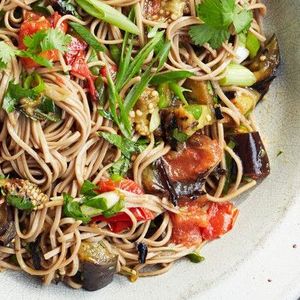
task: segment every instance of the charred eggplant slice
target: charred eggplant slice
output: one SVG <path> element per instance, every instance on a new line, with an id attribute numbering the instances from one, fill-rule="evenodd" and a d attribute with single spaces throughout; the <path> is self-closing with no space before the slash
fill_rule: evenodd
<path id="1" fill-rule="evenodd" d="M 263 144 L 259 132 L 251 132 L 249 133 L 243 133 L 237 134 L 232 137 L 236 144 L 234 150 L 241 160 L 243 165 L 243 171 L 244 175 L 251 178 L 255 180 L 262 179 L 268 176 L 270 172 L 270 166 L 268 157 L 267 153 Z"/>
<path id="2" fill-rule="evenodd" d="M 276 72 L 278 67 L 280 63 L 280 54 L 278 41 L 276 35 L 273 35 L 269 41 L 267 42 L 265 47 L 260 50 L 260 51 L 248 67 L 254 74 L 257 80 L 257 81 L 252 87 L 257 90 L 261 94 L 261 98 L 267 93 L 270 85 L 276 76 Z"/>
<path id="3" fill-rule="evenodd" d="M 88 242 L 82 242 L 78 253 L 80 261 L 81 267 L 81 277 L 83 288 L 89 291 L 94 291 L 102 288 L 106 286 L 111 283 L 116 272 L 117 256 L 110 253 L 106 247 L 100 242 L 96 243 Z"/>
<path id="4" fill-rule="evenodd" d="M 13 219 L 13 212 L 11 207 L 7 205 L 7 201 L 3 201 L 3 202 L 0 206 L 0 245 L 6 246 L 8 244 L 15 238 L 16 232 L 16 231 Z"/>
<path id="5" fill-rule="evenodd" d="M 166 196 L 165 192 L 175 205 L 179 197 L 185 196 L 193 198 L 201 195 L 204 182 L 211 171 L 217 166 L 221 159 L 222 152 L 217 142 L 202 134 L 197 132 L 187 141 L 182 149 L 178 151 L 171 151 L 153 165 L 144 171 L 143 176 L 143 185 L 146 192 L 162 195 Z"/>

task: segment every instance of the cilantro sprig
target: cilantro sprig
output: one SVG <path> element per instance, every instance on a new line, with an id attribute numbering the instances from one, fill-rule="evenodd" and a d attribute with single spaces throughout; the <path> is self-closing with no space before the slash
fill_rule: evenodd
<path id="1" fill-rule="evenodd" d="M 0 70 L 6 68 L 8 63 L 16 56 L 30 58 L 40 65 L 47 67 L 52 67 L 53 63 L 49 60 L 44 57 L 40 56 L 41 53 L 48 50 L 53 50 L 55 49 L 63 53 L 67 51 L 67 47 L 71 41 L 71 36 L 62 32 L 58 29 L 49 28 L 51 29 L 39 31 L 31 36 L 26 36 L 23 41 L 24 45 L 28 48 L 25 50 L 20 50 L 15 48 L 7 43 L 3 41 L 0 42 Z"/>
<path id="2" fill-rule="evenodd" d="M 198 16 L 205 24 L 191 26 L 189 33 L 194 43 L 201 46 L 206 43 L 209 43 L 212 48 L 217 49 L 221 47 L 222 43 L 229 39 L 230 35 L 230 28 L 233 26 L 236 33 L 238 34 L 249 29 L 253 18 L 252 12 L 243 7 L 236 5 L 235 0 L 205 0 L 200 4 L 198 4 L 197 9 Z"/>

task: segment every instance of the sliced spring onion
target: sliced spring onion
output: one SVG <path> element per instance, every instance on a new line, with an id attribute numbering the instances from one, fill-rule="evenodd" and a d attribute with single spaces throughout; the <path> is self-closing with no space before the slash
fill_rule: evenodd
<path id="1" fill-rule="evenodd" d="M 249 50 L 244 46 L 240 46 L 242 45 L 238 46 L 235 53 L 236 53 L 236 59 L 235 57 L 234 61 L 239 64 L 243 62 L 245 60 L 246 60 L 249 55 Z"/>
<path id="2" fill-rule="evenodd" d="M 246 42 L 246 48 L 248 49 L 250 54 L 250 58 L 254 58 L 257 54 L 260 48 L 260 43 L 259 41 L 253 33 L 249 32 L 248 31 Z"/>
<path id="3" fill-rule="evenodd" d="M 173 131 L 172 136 L 179 142 L 185 142 L 187 140 L 189 136 L 185 133 L 178 130 L 178 128 L 175 128 Z"/>
<path id="4" fill-rule="evenodd" d="M 196 120 L 200 119 L 200 118 L 202 114 L 202 105 L 196 104 L 190 104 L 192 105 L 188 105 L 184 107 L 186 111 L 187 111 L 193 115 Z"/>
<path id="5" fill-rule="evenodd" d="M 191 262 L 196 263 L 197 263 L 201 262 L 205 260 L 205 258 L 198 253 L 197 252 L 193 252 L 187 255 L 187 256 Z"/>
<path id="6" fill-rule="evenodd" d="M 183 93 L 183 92 L 185 89 L 181 87 L 181 86 L 174 82 L 170 82 L 169 85 L 170 88 L 179 99 L 186 105 L 188 105 L 187 99 L 186 101 L 184 94 Z"/>
<path id="7" fill-rule="evenodd" d="M 220 80 L 219 82 L 221 86 L 226 86 L 235 85 L 243 87 L 251 86 L 256 82 L 256 78 L 255 76 L 250 70 L 243 66 L 238 64 L 232 63 L 228 65 L 228 66 L 225 70 L 225 77 Z"/>
<path id="8" fill-rule="evenodd" d="M 135 57 L 130 64 L 127 69 L 124 77 L 125 81 L 124 82 L 120 82 L 116 83 L 117 89 L 120 88 L 125 85 L 141 70 L 141 66 L 142 66 L 145 60 L 153 50 L 158 42 L 163 38 L 164 33 L 165 32 L 161 31 L 156 33 L 155 37 L 144 46 Z"/>
<path id="9" fill-rule="evenodd" d="M 178 71 L 170 71 L 159 73 L 154 76 L 151 81 L 151 84 L 161 84 L 166 82 L 177 81 L 190 77 L 194 75 L 194 73 L 189 71 L 180 70 Z"/>
<path id="10" fill-rule="evenodd" d="M 87 42 L 95 51 L 102 51 L 106 50 L 104 48 L 96 38 L 91 34 L 90 30 L 89 30 L 80 24 L 76 22 L 69 22 L 69 24 L 83 40 Z"/>
<path id="11" fill-rule="evenodd" d="M 139 34 L 139 30 L 137 26 L 131 21 L 127 17 L 117 10 L 101 1 L 93 0 L 74 0 L 78 5 L 89 14 L 110 24 L 114 25 L 123 30 L 135 34 Z"/>
<path id="12" fill-rule="evenodd" d="M 159 85 L 158 84 L 159 101 L 158 105 L 160 109 L 165 108 L 169 106 L 170 106 L 171 100 L 171 92 L 169 88 L 169 84 L 168 83 L 164 83 Z"/>
<path id="13" fill-rule="evenodd" d="M 116 204 L 109 209 L 103 212 L 102 214 L 106 217 L 110 217 L 116 214 L 121 211 L 124 207 L 124 200 L 120 199 Z"/>

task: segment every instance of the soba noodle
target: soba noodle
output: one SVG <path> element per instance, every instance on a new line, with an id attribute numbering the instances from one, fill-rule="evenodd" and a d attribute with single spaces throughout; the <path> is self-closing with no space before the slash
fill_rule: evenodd
<path id="1" fill-rule="evenodd" d="M 39 67 L 35 70 L 45 82 L 45 95 L 52 99 L 62 112 L 62 118 L 59 122 L 35 121 L 16 111 L 8 114 L 1 108 L 0 113 L 0 174 L 7 175 L 13 174 L 37 184 L 50 199 L 42 209 L 26 214 L 14 208 L 14 220 L 17 234 L 12 245 L 0 246 L 0 269 L 22 270 L 32 275 L 41 276 L 46 285 L 60 277 L 73 288 L 80 288 L 81 284 L 73 280 L 80 267 L 78 253 L 82 240 L 94 242 L 102 241 L 109 250 L 118 256 L 117 272 L 127 274 L 130 269 L 131 279 L 135 279 L 134 275 L 143 276 L 158 275 L 168 271 L 177 260 L 196 250 L 199 246 L 188 247 L 171 243 L 172 223 L 168 212 L 178 213 L 178 209 L 168 199 L 148 194 L 135 196 L 131 193 L 125 193 L 126 205 L 124 212 L 129 216 L 132 222 L 131 230 L 120 233 L 113 233 L 104 221 L 91 226 L 69 217 L 65 217 L 62 210 L 63 204 L 62 194 L 67 193 L 76 198 L 84 181 L 89 180 L 96 183 L 103 177 L 109 177 L 109 168 L 121 157 L 121 152 L 96 133 L 101 132 L 118 133 L 118 127 L 111 121 L 98 114 L 97 103 L 89 100 L 84 82 L 85 78 L 70 76 L 68 72 L 70 68 L 61 54 L 59 61 L 50 68 Z M 207 80 L 211 81 L 214 91 L 222 102 L 222 114 L 232 119 L 236 127 L 243 126 L 250 131 L 255 131 L 256 127 L 251 118 L 243 115 L 227 96 L 229 92 L 242 92 L 247 93 L 247 89 L 237 86 L 221 87 L 218 81 L 224 77 L 224 70 L 235 59 L 239 41 L 237 35 L 218 50 L 212 49 L 207 43 L 202 47 L 200 55 L 188 41 L 188 27 L 200 23 L 195 11 L 198 1 L 189 0 L 186 4 L 188 13 L 175 19 L 156 20 L 145 13 L 145 0 L 109 0 L 104 2 L 127 14 L 129 7 L 134 7 L 136 22 L 140 32 L 134 48 L 135 52 L 147 42 L 146 29 L 150 25 L 166 30 L 166 38 L 172 42 L 168 58 L 162 70 L 189 70 L 195 73 L 190 79 L 200 81 Z M 225 154 L 231 156 L 237 167 L 237 176 L 226 196 L 222 195 L 226 179 L 224 174 L 219 176 L 218 181 L 212 173 L 206 181 L 207 199 L 214 202 L 221 202 L 232 200 L 256 184 L 255 179 L 246 183 L 242 181 L 243 169 L 241 158 L 225 143 L 223 122 L 219 121 L 203 129 L 203 133 L 217 140 L 223 152 L 220 168 L 227 170 Z M 0 39 L 11 45 L 16 43 L 20 26 L 23 21 L 23 12 L 31 9 L 36 0 L 0 0 L 0 11 L 4 11 L 4 27 L 0 28 Z M 72 21 L 87 26 L 92 34 L 105 46 L 122 44 L 124 33 L 117 27 L 87 15 L 79 9 L 82 19 L 66 14 L 56 23 L 57 28 L 65 21 Z M 135 157 L 132 166 L 133 180 L 142 187 L 142 172 L 155 161 L 170 151 L 170 146 L 161 141 L 158 144 L 150 133 L 147 147 Z M 0 72 L 0 104 L 10 81 L 19 82 L 24 69 L 20 60 L 13 57 L 6 70 Z M 239 1 L 240 5 L 246 2 L 255 17 L 250 30 L 261 42 L 265 41 L 260 19 L 266 12 L 266 6 L 257 0 Z M 147 208 L 158 215 L 162 214 L 161 224 L 151 236 L 147 235 L 151 221 L 140 223 L 128 208 L 136 206 Z M 30 261 L 26 244 L 35 241 L 39 236 L 42 255 L 41 270 L 35 269 Z M 98 53 L 96 61 L 88 61 L 93 52 L 88 51 L 85 59 L 89 67 L 114 65 L 109 51 Z M 148 245 L 148 255 L 145 264 L 139 262 L 136 246 L 140 241 Z M 119 92 L 123 98 L 135 83 L 140 81 L 141 77 L 136 76 Z M 143 64 L 147 65 L 153 58 L 153 51 Z M 14 263 L 9 258 L 15 255 L 18 264 Z"/>

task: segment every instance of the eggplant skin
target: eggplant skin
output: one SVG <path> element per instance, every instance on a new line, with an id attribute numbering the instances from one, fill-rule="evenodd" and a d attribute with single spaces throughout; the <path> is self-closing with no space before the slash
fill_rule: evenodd
<path id="1" fill-rule="evenodd" d="M 260 51 L 248 67 L 254 74 L 257 80 L 257 82 L 251 87 L 256 90 L 261 94 L 260 101 L 264 95 L 269 91 L 269 87 L 272 82 L 276 77 L 276 73 L 277 69 L 280 64 L 280 53 L 279 44 L 275 33 L 266 43 L 265 47 L 260 50 Z"/>
<path id="2" fill-rule="evenodd" d="M 243 166 L 243 175 L 249 177 L 255 180 L 263 179 L 269 175 L 270 171 L 270 165 L 267 153 L 261 139 L 259 132 L 252 132 L 248 133 L 235 134 L 232 139 L 235 141 L 236 145 L 234 149 L 235 153 L 239 156 L 242 162 Z"/>
<path id="3" fill-rule="evenodd" d="M 0 245 L 6 246 L 8 244 L 14 239 L 16 235 L 16 231 L 15 226 L 13 219 L 13 214 L 12 209 L 11 207 L 7 205 L 6 201 L 4 201 L 0 206 Z"/>
<path id="4" fill-rule="evenodd" d="M 103 288 L 108 285 L 113 281 L 113 277 L 116 271 L 116 268 L 115 263 L 113 263 L 105 265 L 101 265 L 95 264 L 91 262 L 86 261 L 82 263 L 82 285 L 85 290 L 92 291 L 98 290 Z"/>
<path id="5" fill-rule="evenodd" d="M 81 278 L 83 288 L 89 291 L 94 291 L 102 288 L 106 286 L 111 283 L 116 272 L 117 260 L 117 256 L 109 252 L 107 248 L 100 242 L 96 243 L 84 241 L 81 244 L 78 254 L 80 262 Z"/>

